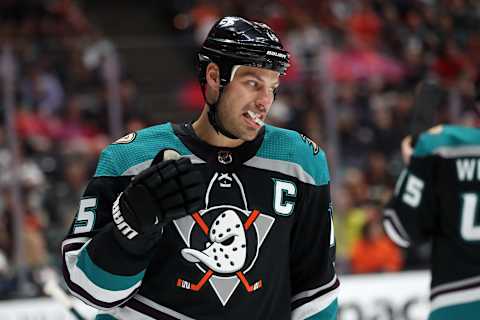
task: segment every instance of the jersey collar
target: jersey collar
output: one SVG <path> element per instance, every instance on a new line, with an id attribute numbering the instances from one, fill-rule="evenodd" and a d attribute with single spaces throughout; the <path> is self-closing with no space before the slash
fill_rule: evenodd
<path id="1" fill-rule="evenodd" d="M 192 123 L 184 123 L 182 124 L 173 124 L 173 129 L 176 135 L 189 150 L 194 154 L 206 162 L 210 165 L 219 166 L 225 169 L 225 167 L 231 168 L 239 166 L 254 156 L 261 146 L 265 135 L 265 126 L 261 128 L 260 132 L 254 140 L 245 142 L 241 145 L 234 148 L 212 146 L 199 138 L 193 129 Z"/>

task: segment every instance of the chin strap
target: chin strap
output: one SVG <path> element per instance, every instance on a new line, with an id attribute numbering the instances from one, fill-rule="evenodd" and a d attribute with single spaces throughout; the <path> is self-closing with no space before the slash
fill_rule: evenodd
<path id="1" fill-rule="evenodd" d="M 219 94 L 217 99 L 215 103 L 208 102 L 205 91 L 205 84 L 202 85 L 202 93 L 204 97 L 205 102 L 209 108 L 208 113 L 208 118 L 209 122 L 218 134 L 221 134 L 231 139 L 240 139 L 226 129 L 224 127 L 221 123 L 218 117 L 218 104 L 222 96 L 223 92 L 224 86 L 220 86 L 219 90 Z"/>

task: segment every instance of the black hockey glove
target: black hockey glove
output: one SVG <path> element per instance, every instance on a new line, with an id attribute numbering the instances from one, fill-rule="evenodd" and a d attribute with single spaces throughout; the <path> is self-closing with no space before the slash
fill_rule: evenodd
<path id="1" fill-rule="evenodd" d="M 122 247 L 133 254 L 143 254 L 149 251 L 158 241 L 161 235 L 163 226 L 173 220 L 194 213 L 202 208 L 206 187 L 200 172 L 194 169 L 189 158 L 182 158 L 178 160 L 167 160 L 154 165 L 135 176 L 125 190 L 117 199 L 113 206 L 113 218 L 117 228 L 114 228 L 115 237 Z"/>

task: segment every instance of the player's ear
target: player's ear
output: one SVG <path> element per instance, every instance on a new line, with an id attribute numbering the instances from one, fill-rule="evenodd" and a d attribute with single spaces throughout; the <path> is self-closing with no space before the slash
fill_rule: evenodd
<path id="1" fill-rule="evenodd" d="M 218 89 L 220 85 L 220 71 L 218 65 L 214 63 L 209 63 L 206 69 L 206 78 L 207 84 L 211 87 L 215 89 Z"/>

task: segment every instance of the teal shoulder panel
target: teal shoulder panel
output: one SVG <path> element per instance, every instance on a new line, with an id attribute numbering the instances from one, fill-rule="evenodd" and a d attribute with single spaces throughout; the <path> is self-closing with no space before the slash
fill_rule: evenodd
<path id="1" fill-rule="evenodd" d="M 480 146 L 480 129 L 459 126 L 444 125 L 435 128 L 421 134 L 415 146 L 414 152 L 414 156 L 423 157 L 436 154 L 441 150 L 445 148 L 456 148 L 463 147 Z"/>
<path id="2" fill-rule="evenodd" d="M 313 178 L 314 184 L 319 185 L 323 185 L 329 183 L 330 179 L 327 161 L 324 151 L 320 148 L 311 140 L 307 137 L 295 131 L 280 128 L 269 125 L 266 125 L 265 137 L 261 147 L 255 156 L 272 160 L 279 160 L 288 162 L 300 166 L 307 174 Z"/>
<path id="3" fill-rule="evenodd" d="M 120 176 L 130 168 L 153 159 L 161 149 L 171 148 L 176 150 L 182 155 L 190 155 L 191 153 L 187 148 L 174 133 L 172 125 L 169 123 L 149 127 L 130 134 L 120 139 L 106 147 L 102 152 L 96 170 L 95 176 Z"/>

